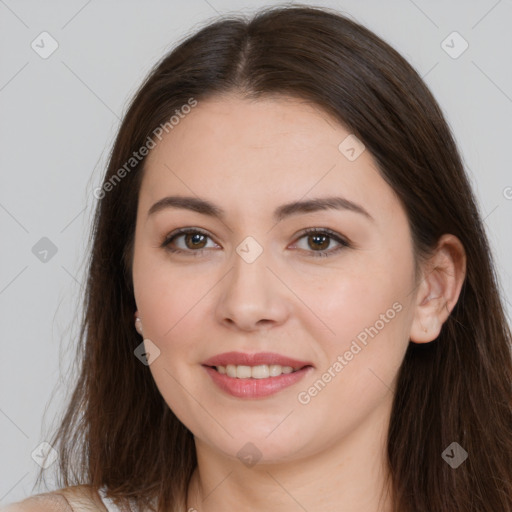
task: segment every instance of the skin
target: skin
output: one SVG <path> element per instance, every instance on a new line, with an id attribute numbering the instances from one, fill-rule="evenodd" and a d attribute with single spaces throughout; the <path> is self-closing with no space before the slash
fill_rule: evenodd
<path id="1" fill-rule="evenodd" d="M 201 102 L 149 153 L 140 190 L 134 247 L 133 278 L 140 332 L 161 350 L 149 367 L 159 389 L 170 408 L 195 436 L 198 464 L 189 489 L 188 506 L 200 511 L 231 510 L 290 510 L 364 512 L 391 510 L 391 497 L 387 491 L 386 438 L 397 374 L 409 342 L 424 343 L 435 339 L 458 298 L 465 272 L 465 253 L 457 237 L 444 235 L 432 257 L 421 266 L 421 276 L 415 281 L 413 247 L 406 214 L 396 195 L 379 173 L 368 149 L 352 162 L 337 147 L 351 133 L 317 107 L 292 98 L 276 97 L 250 101 L 232 94 Z M 298 383 L 269 397 L 257 399 L 233 398 L 218 389 L 200 364 L 210 357 L 230 350 L 253 353 L 268 351 L 311 362 L 313 369 Z M 350 348 L 352 341 L 398 302 L 402 309 L 306 404 L 298 402 L 298 393 L 306 391 Z M 295 215 L 276 223 L 272 217 L 274 209 L 287 202 L 340 195 L 362 206 L 374 220 L 354 211 L 332 209 Z M 151 205 L 168 195 L 201 196 L 227 211 L 223 221 L 193 211 L 170 208 L 148 215 Z M 194 243 L 181 235 L 171 246 L 189 252 L 176 255 L 159 246 L 168 234 L 183 227 L 201 228 L 210 236 L 201 243 L 203 254 L 193 257 Z M 351 244 L 326 257 L 313 257 L 320 250 L 334 251 L 340 244 L 330 237 L 317 243 L 301 233 L 305 228 L 329 228 Z M 235 250 L 248 235 L 255 239 L 264 252 L 250 265 Z M 261 453 L 261 459 L 251 468 L 243 464 L 236 454 L 250 441 Z"/>

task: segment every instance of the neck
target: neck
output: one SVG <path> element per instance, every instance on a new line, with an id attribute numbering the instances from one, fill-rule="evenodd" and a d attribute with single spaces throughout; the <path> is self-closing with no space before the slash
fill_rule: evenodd
<path id="1" fill-rule="evenodd" d="M 304 510 L 308 512 L 386 512 L 391 511 L 391 498 L 388 485 L 387 444 L 387 433 L 389 422 L 389 414 L 382 414 L 382 410 L 367 418 L 365 422 L 339 442 L 310 457 L 274 464 L 258 464 L 249 468 L 236 459 L 228 458 L 209 447 L 196 438 L 198 465 L 191 479 L 188 494 L 187 511 L 212 512 L 222 510 L 236 510 L 240 512 L 263 510 L 270 512 L 286 510 Z"/>

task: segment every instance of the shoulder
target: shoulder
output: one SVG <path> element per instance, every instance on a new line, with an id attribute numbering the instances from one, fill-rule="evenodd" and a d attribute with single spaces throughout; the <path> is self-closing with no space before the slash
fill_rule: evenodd
<path id="1" fill-rule="evenodd" d="M 64 496 L 53 493 L 45 493 L 28 497 L 22 501 L 10 504 L 0 509 L 0 512 L 72 512 L 72 509 Z"/>
<path id="2" fill-rule="evenodd" d="M 62 488 L 51 492 L 38 494 L 25 499 L 22 501 L 10 504 L 5 507 L 0 508 L 0 512 L 73 512 L 73 510 L 97 512 L 108 512 L 103 503 L 95 488 L 87 485 L 79 485 Z"/>

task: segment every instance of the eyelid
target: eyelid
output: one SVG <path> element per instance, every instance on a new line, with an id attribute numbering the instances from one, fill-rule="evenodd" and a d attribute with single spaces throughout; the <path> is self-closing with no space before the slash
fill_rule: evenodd
<path id="1" fill-rule="evenodd" d="M 316 233 L 321 234 L 325 234 L 334 239 L 340 243 L 345 243 L 347 246 L 351 244 L 348 239 L 339 233 L 328 228 L 322 228 L 315 227 L 313 228 L 307 228 L 303 230 L 296 235 L 296 239 L 299 239 L 306 235 L 314 234 Z"/>
<path id="2" fill-rule="evenodd" d="M 186 227 L 184 228 L 179 228 L 166 235 L 165 236 L 160 244 L 159 243 L 160 247 L 166 249 L 168 245 L 172 241 L 180 236 L 185 235 L 191 233 L 196 233 L 201 234 L 209 238 L 214 241 L 212 236 L 206 231 L 201 228 L 191 227 Z M 196 253 L 202 251 L 206 249 L 199 249 L 195 251 L 191 251 L 176 250 L 176 252 L 183 252 Z"/>
<path id="3" fill-rule="evenodd" d="M 302 238 L 309 235 L 316 234 L 321 234 L 326 235 L 331 239 L 335 241 L 340 245 L 337 248 L 320 251 L 307 251 L 300 249 L 298 250 L 309 253 L 313 257 L 329 256 L 334 254 L 345 248 L 353 248 L 352 243 L 344 236 L 328 228 L 313 227 L 315 228 L 306 228 L 294 236 L 295 244 Z M 204 235 L 218 245 L 210 234 L 201 228 L 190 227 L 179 228 L 166 235 L 160 245 L 160 247 L 172 253 L 185 254 L 196 256 L 211 248 L 205 248 L 194 250 L 172 249 L 168 246 L 173 240 L 189 233 L 196 233 Z"/>
<path id="4" fill-rule="evenodd" d="M 339 244 L 337 248 L 320 251 L 304 251 L 311 255 L 311 257 L 326 257 L 334 255 L 344 249 L 353 247 L 352 243 L 344 236 L 328 228 L 318 228 L 307 228 L 296 235 L 294 244 L 296 244 L 298 240 L 307 236 L 316 234 L 327 235 L 332 240 L 336 241 Z M 298 249 L 303 251 L 302 249 Z"/>

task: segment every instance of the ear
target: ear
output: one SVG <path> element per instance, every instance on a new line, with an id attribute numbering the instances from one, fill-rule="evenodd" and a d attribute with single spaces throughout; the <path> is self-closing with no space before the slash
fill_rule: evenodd
<path id="1" fill-rule="evenodd" d="M 422 270 L 423 276 L 419 285 L 416 297 L 416 303 L 413 321 L 411 327 L 410 340 L 415 343 L 427 343 L 433 341 L 439 336 L 442 326 L 457 303 L 466 273 L 466 254 L 463 246 L 458 238 L 450 234 L 445 234 L 440 238 L 433 254 L 424 265 Z"/>

